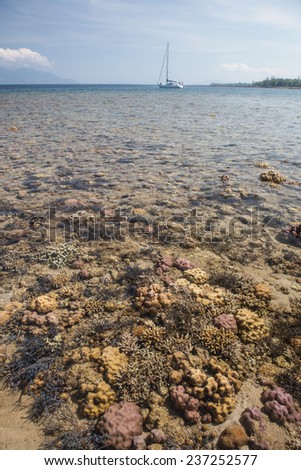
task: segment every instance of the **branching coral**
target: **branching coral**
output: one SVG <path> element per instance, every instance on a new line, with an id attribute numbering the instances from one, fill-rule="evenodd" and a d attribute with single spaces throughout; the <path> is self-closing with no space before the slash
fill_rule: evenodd
<path id="1" fill-rule="evenodd" d="M 237 342 L 237 338 L 233 332 L 228 330 L 218 328 L 210 326 L 204 329 L 203 329 L 199 336 L 200 345 L 213 354 L 219 356 L 229 356 L 235 346 Z"/>

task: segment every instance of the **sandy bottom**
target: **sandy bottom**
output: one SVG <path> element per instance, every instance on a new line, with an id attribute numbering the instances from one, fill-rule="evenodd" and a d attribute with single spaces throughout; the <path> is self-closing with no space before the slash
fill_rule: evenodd
<path id="1" fill-rule="evenodd" d="M 1 404 L 0 413 L 0 450 L 36 450 L 42 447 L 43 435 L 38 426 L 34 423 L 26 419 L 27 407 L 31 404 L 31 399 L 28 397 L 23 397 L 21 404 L 18 401 L 21 394 L 12 393 L 11 391 L 0 389 L 0 400 Z"/>

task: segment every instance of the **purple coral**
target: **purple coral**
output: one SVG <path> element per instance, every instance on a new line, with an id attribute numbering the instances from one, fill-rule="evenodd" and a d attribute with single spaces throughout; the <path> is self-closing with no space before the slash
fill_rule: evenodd
<path id="1" fill-rule="evenodd" d="M 186 393 L 185 388 L 181 385 L 175 386 L 171 388 L 170 394 L 172 402 L 177 410 L 181 411 L 183 413 L 185 420 L 191 423 L 197 423 L 200 419 L 200 414 L 198 410 L 200 404 L 199 400 L 193 397 Z"/>
<path id="2" fill-rule="evenodd" d="M 281 424 L 285 424 L 287 422 L 293 422 L 298 425 L 301 425 L 301 413 L 298 413 L 295 409 L 292 396 L 282 388 L 278 387 L 271 390 L 267 389 L 262 394 L 261 399 L 264 404 L 263 409 L 268 415 L 271 420 L 277 422 Z"/>
<path id="3" fill-rule="evenodd" d="M 213 322 L 215 326 L 221 329 L 222 328 L 226 330 L 229 330 L 235 333 L 237 332 L 237 324 L 236 320 L 234 316 L 230 314 L 222 314 L 215 318 L 214 318 Z"/>
<path id="4" fill-rule="evenodd" d="M 265 427 L 265 423 L 264 422 L 263 417 L 258 407 L 253 407 L 251 408 L 246 408 L 242 414 L 240 420 L 241 423 L 244 427 L 249 436 L 253 434 L 257 433 L 261 431 L 264 431 Z"/>
<path id="5" fill-rule="evenodd" d="M 195 265 L 188 260 L 189 259 L 183 258 L 178 258 L 174 261 L 173 266 L 182 271 L 195 268 Z"/>

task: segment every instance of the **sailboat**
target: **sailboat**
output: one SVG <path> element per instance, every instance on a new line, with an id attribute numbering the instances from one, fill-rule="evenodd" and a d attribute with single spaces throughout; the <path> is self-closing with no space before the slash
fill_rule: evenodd
<path id="1" fill-rule="evenodd" d="M 182 89 L 183 87 L 183 82 L 173 80 L 169 79 L 169 43 L 168 41 L 163 61 L 158 81 L 158 84 L 159 88 L 170 89 Z M 166 78 L 165 83 L 162 83 L 161 78 L 163 72 L 164 66 L 165 64 L 166 74 Z"/>

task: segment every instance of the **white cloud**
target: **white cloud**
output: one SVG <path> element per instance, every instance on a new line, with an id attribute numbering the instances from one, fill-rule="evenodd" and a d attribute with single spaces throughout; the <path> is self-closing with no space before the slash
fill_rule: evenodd
<path id="1" fill-rule="evenodd" d="M 37 52 L 31 50 L 26 48 L 14 49 L 8 49 L 0 48 L 0 65 L 5 66 L 11 68 L 21 67 L 25 67 L 52 68 L 52 66 L 48 59 Z"/>
<path id="2" fill-rule="evenodd" d="M 284 69 L 279 68 L 261 67 L 252 67 L 246 64 L 242 63 L 233 63 L 229 64 L 225 63 L 220 65 L 220 68 L 227 71 L 232 72 L 237 72 L 258 73 L 262 73 L 270 75 L 281 75 L 289 73 Z"/>

